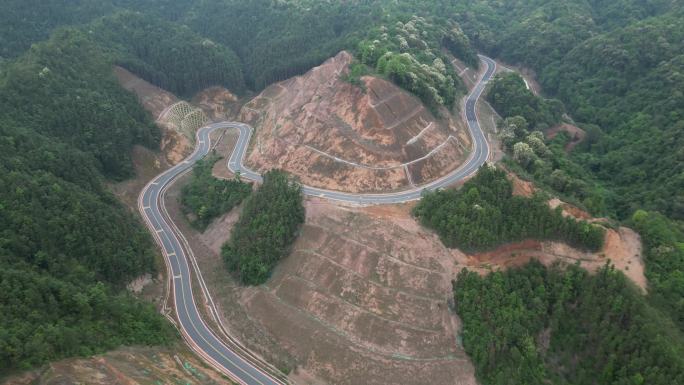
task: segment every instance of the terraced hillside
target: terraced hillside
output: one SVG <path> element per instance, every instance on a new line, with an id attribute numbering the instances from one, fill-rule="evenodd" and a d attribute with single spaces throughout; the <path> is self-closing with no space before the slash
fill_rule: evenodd
<path id="1" fill-rule="evenodd" d="M 304 183 L 312 186 L 354 192 L 395 190 L 425 183 L 445 174 L 459 165 L 467 158 L 470 140 L 461 122 L 453 119 L 445 110 L 439 120 L 416 98 L 393 84 L 377 77 L 365 76 L 361 78 L 362 86 L 356 86 L 344 80 L 353 59 L 349 53 L 343 52 L 303 75 L 272 85 L 242 108 L 240 120 L 253 124 L 257 131 L 253 148 L 248 157 L 248 164 L 260 172 L 277 166 L 299 176 Z"/>

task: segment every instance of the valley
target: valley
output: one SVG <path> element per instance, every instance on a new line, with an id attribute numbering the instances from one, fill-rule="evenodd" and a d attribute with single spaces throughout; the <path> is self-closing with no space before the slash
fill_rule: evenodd
<path id="1" fill-rule="evenodd" d="M 606 261 L 606 253 L 643 287 L 644 283 L 641 255 L 628 242 L 640 242 L 626 229 L 611 234 L 605 250 L 593 254 L 580 252 L 557 242 L 526 242 L 501 248 L 488 253 L 467 254 L 445 248 L 434 235 L 424 231 L 410 214 L 412 204 L 369 205 L 357 198 L 372 199 L 376 194 L 345 194 L 343 199 L 328 200 L 319 195 L 335 192 L 306 187 L 302 190 L 311 196 L 306 202 L 307 220 L 292 252 L 262 288 L 242 288 L 226 276 L 221 267 L 220 245 L 227 240 L 236 220 L 236 212 L 218 218 L 203 234 L 188 226 L 179 204 L 179 190 L 187 178 L 181 176 L 177 186 L 171 185 L 164 200 L 171 220 L 187 243 L 182 249 L 193 254 L 197 264 L 193 269 L 206 284 L 193 300 L 208 307 L 199 307 L 199 317 L 220 318 L 212 320 L 213 328 L 226 329 L 258 356 L 290 373 L 290 380 L 317 383 L 386 383 L 390 372 L 400 381 L 409 373 L 422 373 L 415 382 L 444 382 L 448 378 L 460 378 L 459 383 L 475 383 L 473 369 L 453 340 L 458 334 L 460 320 L 450 312 L 451 300 L 447 295 L 451 282 L 464 267 L 483 273 L 523 265 L 532 258 L 550 266 L 557 262 L 580 265 L 593 271 L 600 269 Z M 240 163 L 248 146 L 250 130 L 239 124 L 209 124 L 209 134 L 199 134 L 200 155 L 213 147 L 225 160 L 214 165 L 214 175 L 219 178 L 234 179 L 233 170 L 240 172 L 240 176 L 259 181 L 261 177 Z M 189 277 L 195 287 L 204 285 L 196 278 Z M 429 320 L 423 316 L 428 313 L 434 315 Z M 207 298 L 213 298 L 212 305 L 207 305 Z M 171 258 L 181 254 L 177 248 Z M 258 95 L 248 106 L 263 97 Z M 617 254 L 614 249 L 623 247 Z"/>
<path id="2" fill-rule="evenodd" d="M 284 384 L 665 385 L 684 383 L 684 225 L 682 221 L 682 68 L 684 8 L 678 2 L 622 0 L 613 3 L 551 0 L 528 2 L 375 0 L 371 1 L 109 0 L 53 0 L 32 4 L 9 0 L 0 13 L 0 261 L 0 384 Z"/>

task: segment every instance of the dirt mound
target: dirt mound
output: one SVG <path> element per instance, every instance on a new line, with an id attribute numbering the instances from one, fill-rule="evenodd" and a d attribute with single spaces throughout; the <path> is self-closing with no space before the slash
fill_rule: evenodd
<path id="1" fill-rule="evenodd" d="M 647 290 L 647 281 L 644 274 L 644 267 L 641 241 L 639 235 L 631 229 L 624 227 L 620 227 L 616 229 L 607 228 L 603 249 L 598 252 L 592 253 L 578 250 L 559 242 L 542 242 L 531 240 L 503 245 L 491 251 L 469 255 L 469 265 L 484 270 L 494 270 L 522 265 L 534 258 L 548 265 L 558 261 L 573 264 L 579 262 L 581 266 L 590 271 L 595 271 L 609 262 L 622 272 L 643 290 Z M 599 224 L 605 225 L 611 222 L 605 218 L 594 218 L 588 212 L 554 197 L 548 200 L 549 207 L 553 209 L 560 207 L 564 216 Z M 508 176 L 513 185 L 513 194 L 528 197 L 532 196 L 537 190 L 532 182 L 522 180 L 516 175 L 509 171 Z"/>
<path id="2" fill-rule="evenodd" d="M 227 89 L 222 87 L 211 87 L 200 92 L 193 97 L 192 104 L 198 106 L 206 113 L 210 120 L 214 121 L 231 120 L 235 120 L 240 109 L 240 104 L 237 96 L 232 93 Z"/>
<path id="3" fill-rule="evenodd" d="M 536 189 L 533 183 L 528 181 L 523 180 L 513 173 L 507 170 L 507 175 L 512 184 L 513 190 L 513 195 L 527 197 L 533 196 L 536 191 Z"/>
<path id="4" fill-rule="evenodd" d="M 570 139 L 564 148 L 566 152 L 570 152 L 579 144 L 583 141 L 586 136 L 586 132 L 582 129 L 576 126 L 567 123 L 563 123 L 546 130 L 545 133 L 546 137 L 550 140 L 557 136 L 561 132 L 566 132 L 570 137 Z"/>
<path id="5" fill-rule="evenodd" d="M 41 384 L 49 385 L 74 384 L 104 385 L 117 384 L 135 385 L 140 384 L 197 384 L 210 385 L 227 383 L 225 378 L 220 374 L 210 369 L 201 361 L 184 347 L 178 345 L 173 348 L 133 347 L 122 348 L 100 355 L 89 358 L 67 359 L 51 363 L 42 369 L 29 372 L 6 379 L 5 385 L 18 385 Z"/>
<path id="6" fill-rule="evenodd" d="M 247 160 L 249 165 L 261 171 L 276 167 L 282 168 L 299 176 L 304 183 L 316 186 L 353 192 L 395 190 L 432 180 L 455 168 L 465 160 L 470 144 L 470 139 L 460 124 L 452 118 L 438 119 L 417 99 L 388 81 L 368 76 L 362 78 L 363 87 L 356 86 L 344 80 L 353 57 L 344 51 L 303 75 L 272 85 L 241 109 L 240 120 L 250 123 L 256 128 L 256 137 Z"/>
<path id="7" fill-rule="evenodd" d="M 114 66 L 114 73 L 121 86 L 127 90 L 133 92 L 138 98 L 143 107 L 151 114 L 155 120 L 165 108 L 179 101 L 175 95 L 156 86 L 135 75 L 122 67 Z"/>
<path id="8" fill-rule="evenodd" d="M 527 240 L 522 242 L 503 245 L 491 251 L 469 255 L 469 267 L 477 267 L 481 271 L 496 270 L 523 265 L 535 258 L 547 266 L 557 262 L 572 264 L 578 263 L 581 267 L 593 272 L 604 266 L 608 262 L 620 270 L 640 288 L 645 291 L 647 287 L 647 282 L 644 272 L 645 267 L 643 262 L 641 241 L 639 235 L 634 231 L 625 227 L 620 227 L 616 229 L 607 228 L 604 246 L 599 252 L 589 252 L 578 250 L 560 242 Z M 564 215 L 572 215 L 566 209 L 573 208 L 582 214 L 579 219 L 585 219 L 586 213 L 567 204 L 563 204 Z"/>

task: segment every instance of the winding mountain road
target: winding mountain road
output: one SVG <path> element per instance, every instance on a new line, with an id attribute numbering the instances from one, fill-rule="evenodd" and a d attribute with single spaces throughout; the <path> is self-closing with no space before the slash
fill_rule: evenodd
<path id="1" fill-rule="evenodd" d="M 261 175 L 242 165 L 252 133 L 252 128 L 246 124 L 234 122 L 222 122 L 208 125 L 198 130 L 195 151 L 185 160 L 156 177 L 145 186 L 138 199 L 139 209 L 148 227 L 163 251 L 173 289 L 172 294 L 180 331 L 190 346 L 208 362 L 240 384 L 253 385 L 271 385 L 285 383 L 260 368 L 243 352 L 238 352 L 220 339 L 205 323 L 192 295 L 192 280 L 188 257 L 191 253 L 186 243 L 180 242 L 183 237 L 166 212 L 164 205 L 165 192 L 178 178 L 190 170 L 196 162 L 205 156 L 211 149 L 210 134 L 216 130 L 233 128 L 239 130 L 239 138 L 227 163 L 229 169 L 252 181 L 262 181 Z M 489 147 L 476 115 L 476 104 L 496 69 L 496 63 L 488 57 L 479 56 L 487 67 L 477 84 L 465 100 L 465 115 L 473 143 L 473 148 L 468 159 L 462 166 L 441 178 L 428 184 L 412 189 L 394 193 L 378 194 L 354 194 L 302 186 L 303 193 L 334 200 L 362 204 L 382 204 L 399 203 L 419 199 L 424 190 L 433 190 L 448 186 L 473 174 L 489 157 Z"/>

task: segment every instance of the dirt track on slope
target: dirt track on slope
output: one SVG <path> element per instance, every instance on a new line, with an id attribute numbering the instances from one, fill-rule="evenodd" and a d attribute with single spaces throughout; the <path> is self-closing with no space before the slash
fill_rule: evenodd
<path id="1" fill-rule="evenodd" d="M 445 110 L 440 112 L 444 118 L 438 119 L 415 97 L 386 80 L 366 75 L 360 79 L 362 86 L 356 86 L 344 80 L 353 56 L 344 51 L 334 57 L 303 75 L 271 85 L 242 108 L 239 119 L 252 125 L 255 129 L 253 145 L 247 157 L 247 164 L 259 172 L 276 167 L 297 175 L 307 185 L 346 192 L 376 192 L 397 190 L 436 179 L 464 162 L 471 146 L 470 139 L 461 121 L 453 117 Z"/>

